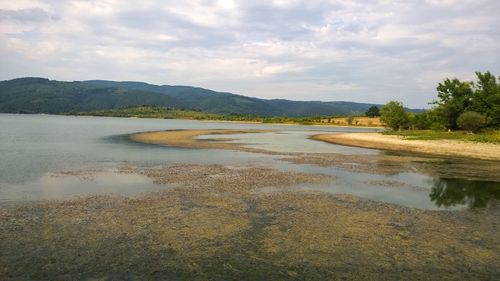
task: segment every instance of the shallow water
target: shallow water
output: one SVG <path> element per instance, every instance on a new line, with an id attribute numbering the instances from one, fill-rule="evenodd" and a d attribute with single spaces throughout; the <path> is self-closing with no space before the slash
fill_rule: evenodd
<path id="1" fill-rule="evenodd" d="M 201 149 L 187 149 L 140 144 L 129 141 L 127 135 L 135 132 L 159 130 L 186 129 L 266 129 L 278 131 L 274 133 L 200 136 L 200 138 L 232 138 L 234 142 L 244 143 L 246 146 L 280 152 L 319 153 L 337 153 L 351 155 L 385 155 L 382 151 L 334 145 L 307 139 L 310 135 L 323 132 L 351 132 L 372 131 L 374 129 L 226 123 L 178 120 L 138 119 L 119 118 L 0 114 L 0 201 L 9 202 L 27 200 L 65 198 L 84 195 L 101 194 L 135 195 L 168 187 L 154 184 L 146 177 L 133 174 L 118 174 L 113 172 L 113 167 L 125 163 L 142 166 L 185 163 L 236 165 L 265 165 L 282 170 L 329 174 L 336 176 L 336 181 L 328 185 L 299 186 L 295 188 L 321 190 L 334 193 L 347 193 L 378 201 L 394 203 L 410 207 L 429 209 L 483 207 L 494 200 L 500 199 L 500 183 L 496 181 L 481 181 L 481 174 L 471 181 L 465 171 L 462 175 L 459 169 L 453 170 L 453 176 L 436 176 L 434 172 L 404 171 L 388 174 L 355 172 L 335 167 L 324 167 L 308 164 L 294 164 L 281 160 L 282 156 L 223 150 Z M 77 171 L 87 169 L 98 169 L 103 171 L 90 178 L 52 175 L 61 171 Z M 456 162 L 463 166 L 466 160 L 449 160 L 437 161 L 433 158 L 432 170 L 445 171 Z M 500 165 L 496 162 L 474 161 L 478 165 Z"/>
<path id="2" fill-rule="evenodd" d="M 151 179 L 146 176 L 134 173 L 127 174 L 104 170 L 94 173 L 89 176 L 71 176 L 48 173 L 33 181 L 21 185 L 11 184 L 3 184 L 2 191 L 3 200 L 22 200 L 45 199 L 51 199 L 55 198 L 59 199 L 70 198 L 77 196 L 83 196 L 91 194 L 104 194 L 128 196 L 138 195 L 145 192 L 158 191 L 167 187 L 153 184 Z"/>
<path id="3" fill-rule="evenodd" d="M 307 153 L 330 153 L 353 154 L 379 154 L 378 150 L 350 147 L 309 140 L 308 139 L 311 135 L 321 133 L 316 131 L 306 131 L 284 130 L 288 128 L 280 128 L 280 132 L 262 133 L 252 133 L 223 135 L 203 135 L 198 137 L 198 139 L 225 139 L 227 138 L 236 139 L 229 142 L 244 144 L 248 147 L 286 153 L 290 152 Z M 332 132 L 341 132 L 334 129 L 331 129 Z"/>

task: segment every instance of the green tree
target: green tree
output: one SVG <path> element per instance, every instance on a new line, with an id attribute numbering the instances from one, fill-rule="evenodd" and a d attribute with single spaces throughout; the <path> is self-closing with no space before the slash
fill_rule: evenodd
<path id="1" fill-rule="evenodd" d="M 437 88 L 439 100 L 434 102 L 438 107 L 437 112 L 444 126 L 449 129 L 457 129 L 458 127 L 456 122 L 458 117 L 465 111 L 468 106 L 470 106 L 473 93 L 472 84 L 469 82 L 462 82 L 457 79 L 445 79 L 441 84 L 440 82 Z"/>
<path id="2" fill-rule="evenodd" d="M 476 112 L 472 111 L 468 111 L 460 115 L 458 119 L 457 120 L 457 125 L 462 129 L 466 130 L 470 132 L 476 132 L 482 128 L 486 125 L 486 120 L 484 116 Z"/>
<path id="3" fill-rule="evenodd" d="M 366 116 L 369 117 L 375 117 L 380 116 L 380 111 L 378 107 L 376 106 L 371 106 L 365 113 Z"/>
<path id="4" fill-rule="evenodd" d="M 411 120 L 410 118 L 411 124 L 411 126 L 415 129 L 429 129 L 433 127 L 433 124 L 438 124 L 440 123 L 435 109 L 431 109 L 420 113 L 415 113 L 413 118 Z"/>
<path id="5" fill-rule="evenodd" d="M 436 111 L 440 122 L 449 129 L 455 129 L 459 128 L 457 121 L 459 116 L 465 112 L 470 111 L 474 111 L 484 116 L 489 126 L 500 126 L 500 83 L 498 83 L 496 77 L 489 72 L 476 72 L 477 81 L 473 82 L 463 82 L 457 79 L 446 79 L 437 86 L 438 96 L 438 100 L 433 103 L 437 104 Z"/>
<path id="6" fill-rule="evenodd" d="M 500 125 L 500 83 L 498 83 L 496 77 L 489 72 L 482 73 L 477 71 L 476 74 L 478 81 L 473 83 L 474 89 L 474 93 L 471 100 L 471 104 L 467 111 L 475 111 L 485 116 L 490 126 L 496 126 Z"/>
<path id="7" fill-rule="evenodd" d="M 381 116 L 380 120 L 385 126 L 390 128 L 394 130 L 400 130 L 409 127 L 409 116 L 401 102 L 391 101 L 384 105 L 380 111 Z"/>

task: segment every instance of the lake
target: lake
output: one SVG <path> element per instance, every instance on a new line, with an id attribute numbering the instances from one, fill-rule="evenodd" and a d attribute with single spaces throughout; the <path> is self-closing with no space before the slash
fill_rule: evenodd
<path id="1" fill-rule="evenodd" d="M 34 115 L 0 114 L 0 202 L 7 204 L 28 200 L 59 199 L 98 194 L 111 194 L 133 196 L 170 187 L 153 183 L 149 178 L 141 175 L 116 173 L 116 167 L 125 163 L 141 166 L 184 164 L 208 164 L 264 166 L 287 171 L 298 171 L 336 176 L 335 182 L 327 185 L 305 185 L 293 187 L 299 190 L 320 190 L 325 192 L 350 194 L 377 201 L 397 204 L 408 207 L 427 209 L 460 209 L 466 207 L 484 207 L 490 202 L 500 199 L 500 180 L 488 172 L 500 170 L 498 162 L 461 159 L 447 159 L 436 157 L 418 156 L 418 160 L 408 160 L 400 172 L 378 173 L 348 169 L 337 166 L 327 166 L 285 161 L 281 155 L 214 149 L 190 149 L 142 144 L 130 141 L 127 135 L 137 132 L 161 130 L 196 129 L 253 129 L 274 130 L 266 133 L 224 135 L 250 147 L 259 148 L 280 153 L 291 153 L 346 155 L 354 155 L 360 159 L 396 155 L 403 159 L 414 159 L 415 155 L 391 153 L 370 149 L 365 149 L 329 144 L 308 139 L 312 134 L 374 131 L 374 129 L 357 128 L 302 126 L 193 121 L 189 120 L 172 120 Z M 61 171 L 99 170 L 94 177 L 73 177 L 59 176 Z M 199 138 L 215 138 L 218 136 L 203 136 Z M 355 162 L 346 164 L 353 166 L 359 165 Z"/>

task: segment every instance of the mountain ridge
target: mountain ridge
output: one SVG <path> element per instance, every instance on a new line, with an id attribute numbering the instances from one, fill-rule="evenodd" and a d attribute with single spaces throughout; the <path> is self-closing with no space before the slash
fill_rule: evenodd
<path id="1" fill-rule="evenodd" d="M 265 116 L 305 116 L 362 114 L 371 106 L 377 104 L 342 101 L 297 101 L 285 99 L 264 99 L 225 92 L 219 92 L 199 87 L 179 85 L 158 85 L 135 81 L 88 80 L 84 81 L 60 81 L 37 77 L 24 77 L 4 81 L 0 81 L 0 112 L 11 113 L 49 113 L 56 114 L 65 112 L 88 111 L 120 108 L 129 106 L 150 105 L 191 109 L 219 114 L 245 114 Z"/>

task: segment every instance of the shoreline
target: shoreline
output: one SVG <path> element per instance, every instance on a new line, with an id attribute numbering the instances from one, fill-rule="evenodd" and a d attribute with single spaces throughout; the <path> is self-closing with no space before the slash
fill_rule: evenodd
<path id="1" fill-rule="evenodd" d="M 315 124 L 311 124 L 289 123 L 267 123 L 255 121 L 242 121 L 220 120 L 205 120 L 185 119 L 175 119 L 178 120 L 191 120 L 204 122 L 217 123 L 232 123 L 251 124 L 274 125 L 297 126 L 323 127 L 340 128 L 349 128 L 372 129 L 376 129 L 383 130 L 384 128 L 385 127 L 379 126 L 354 126 L 344 125 L 322 124 L 321 123 Z M 95 116 L 98 117 L 100 116 Z M 142 118 L 137 118 L 140 119 Z"/>
<path id="2" fill-rule="evenodd" d="M 57 116 L 80 117 L 96 117 L 113 118 L 136 119 L 144 119 L 167 120 L 180 120 L 195 121 L 215 123 L 222 123 L 251 124 L 274 125 L 299 126 L 323 127 L 342 128 L 351 128 L 374 129 L 378 129 L 382 130 L 384 128 L 381 126 L 363 126 L 361 125 L 357 126 L 326 124 L 319 123 L 315 124 L 286 123 L 267 123 L 256 121 L 244 121 L 222 120 L 216 120 L 206 119 L 202 120 L 183 118 L 163 119 L 165 118 L 154 118 L 132 117 L 109 116 L 87 115 L 82 115 L 60 114 L 36 113 L 14 113 L 0 112 L 0 114 L 25 115 L 42 115 Z"/>
<path id="3" fill-rule="evenodd" d="M 335 144 L 373 149 L 378 149 L 392 151 L 419 153 L 441 156 L 460 157 L 487 160 L 491 160 L 500 161 L 500 146 L 495 144 L 470 142 L 454 140 L 406 140 L 399 136 L 391 135 L 383 135 L 379 133 L 344 133 L 342 134 L 319 134 L 311 136 L 311 139 Z"/>
<path id="4" fill-rule="evenodd" d="M 381 130 L 385 128 L 382 126 L 366 126 L 360 125 L 356 126 L 350 125 L 340 125 L 319 123 L 311 124 L 289 123 L 267 123 L 256 121 L 244 121 L 222 120 L 217 120 L 205 119 L 201 120 L 184 118 L 174 118 L 170 119 L 158 118 L 131 117 L 109 116 L 87 115 L 81 115 L 59 114 L 37 113 L 18 113 L 0 112 L 0 114 L 13 115 L 40 115 L 57 116 L 80 117 L 96 117 L 113 118 L 136 119 L 144 119 L 167 120 L 178 120 L 195 121 L 215 123 L 255 124 L 270 125 L 302 126 L 320 127 L 343 128 L 349 128 L 372 129 L 377 129 Z"/>

